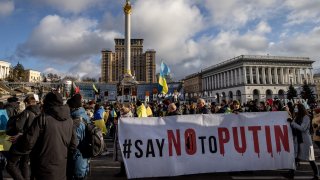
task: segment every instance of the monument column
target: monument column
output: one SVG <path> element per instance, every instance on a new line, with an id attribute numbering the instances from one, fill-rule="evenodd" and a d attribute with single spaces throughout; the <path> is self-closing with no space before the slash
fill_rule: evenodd
<path id="1" fill-rule="evenodd" d="M 124 75 L 127 76 L 132 76 L 131 73 L 131 66 L 130 68 L 131 62 L 131 31 L 130 33 L 131 27 L 131 20 L 130 22 L 131 14 L 131 9 L 130 0 L 126 0 L 126 3 L 124 7 L 123 8 L 125 15 L 125 48 L 126 52 L 125 56 L 124 71 Z"/>

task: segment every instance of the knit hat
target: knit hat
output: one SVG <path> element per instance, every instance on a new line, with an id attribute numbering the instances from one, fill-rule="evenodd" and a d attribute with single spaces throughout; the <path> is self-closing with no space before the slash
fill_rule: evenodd
<path id="1" fill-rule="evenodd" d="M 45 96 L 44 101 L 44 106 L 46 107 L 57 106 L 61 106 L 63 105 L 63 101 L 62 96 L 60 93 L 56 92 L 50 92 Z"/>
<path id="2" fill-rule="evenodd" d="M 7 100 L 8 103 L 14 102 L 18 102 L 19 100 L 17 97 L 13 96 L 14 97 L 9 97 Z"/>
<path id="3" fill-rule="evenodd" d="M 82 98 L 80 94 L 76 94 L 70 98 L 67 102 L 67 104 L 68 104 L 70 108 L 77 108 L 82 107 L 82 103 L 81 100 Z"/>

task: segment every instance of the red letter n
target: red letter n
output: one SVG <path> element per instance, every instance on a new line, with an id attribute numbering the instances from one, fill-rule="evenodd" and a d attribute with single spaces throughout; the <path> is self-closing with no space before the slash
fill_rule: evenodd
<path id="1" fill-rule="evenodd" d="M 290 152 L 289 146 L 288 133 L 288 129 L 287 125 L 283 125 L 283 132 L 280 126 L 279 125 L 275 125 L 274 128 L 275 134 L 276 148 L 278 153 L 281 152 L 281 141 L 285 151 Z"/>
<path id="2" fill-rule="evenodd" d="M 180 136 L 180 132 L 177 128 L 176 133 L 176 137 L 178 138 L 175 138 L 175 136 L 172 130 L 168 130 L 167 132 L 169 147 L 169 156 L 173 156 L 172 144 L 173 142 L 176 152 L 177 156 L 180 156 L 181 154 L 181 149 Z"/>

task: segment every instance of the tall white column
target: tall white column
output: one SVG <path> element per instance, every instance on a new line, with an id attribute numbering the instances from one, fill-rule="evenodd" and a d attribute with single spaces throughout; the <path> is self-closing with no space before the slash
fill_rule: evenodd
<path id="1" fill-rule="evenodd" d="M 234 70 L 234 85 L 238 85 L 238 68 L 237 68 L 235 69 Z"/>
<path id="2" fill-rule="evenodd" d="M 238 81 L 237 79 L 238 84 L 241 84 L 243 80 L 242 79 L 242 75 L 241 68 L 237 68 L 238 72 L 238 78 L 237 76 Z"/>
<path id="3" fill-rule="evenodd" d="M 272 68 L 268 67 L 268 78 L 269 84 L 272 84 L 272 78 L 271 69 Z"/>
<path id="4" fill-rule="evenodd" d="M 243 78 L 244 84 L 247 84 L 247 77 L 246 70 L 246 66 L 243 66 L 243 71 L 242 75 L 243 73 Z"/>
<path id="5" fill-rule="evenodd" d="M 215 76 L 216 83 L 214 84 L 216 84 L 215 89 L 218 89 L 219 87 L 219 82 L 218 84 L 219 80 L 219 77 L 217 73 Z"/>
<path id="6" fill-rule="evenodd" d="M 124 67 L 125 65 L 124 74 L 128 76 L 132 76 L 131 73 L 131 66 L 130 68 L 131 62 L 131 19 L 131 9 L 130 0 L 127 0 L 126 3 L 126 4 L 123 9 L 125 14 L 125 46 L 126 50 L 125 59 Z"/>
<path id="7" fill-rule="evenodd" d="M 215 89 L 215 75 L 212 75 L 212 85 L 213 83 L 212 88 Z"/>
<path id="8" fill-rule="evenodd" d="M 296 68 L 292 68 L 293 72 L 293 84 L 297 84 L 296 78 L 297 80 Z"/>
<path id="9" fill-rule="evenodd" d="M 226 87 L 229 87 L 230 83 L 230 76 L 229 71 L 226 71 Z"/>
<path id="10" fill-rule="evenodd" d="M 283 84 L 284 84 L 284 70 L 282 66 L 280 69 L 280 83 Z"/>
<path id="11" fill-rule="evenodd" d="M 219 88 L 222 88 L 223 85 L 222 80 L 222 73 L 219 73 Z"/>
<path id="12" fill-rule="evenodd" d="M 262 84 L 266 84 L 266 80 L 265 67 L 262 67 Z"/>
<path id="13" fill-rule="evenodd" d="M 234 72 L 233 68 L 230 72 L 231 74 L 231 86 L 234 86 L 234 79 L 235 81 L 233 70 Z"/>
<path id="14" fill-rule="evenodd" d="M 250 66 L 249 69 L 250 80 L 250 84 L 253 84 L 253 75 L 252 66 Z"/>
<path id="15" fill-rule="evenodd" d="M 310 83 L 313 84 L 314 84 L 313 73 L 313 72 L 312 68 L 309 69 L 310 73 Z"/>
<path id="16" fill-rule="evenodd" d="M 260 67 L 256 66 L 256 80 L 257 84 L 260 84 L 260 79 L 259 72 L 259 68 Z"/>
<path id="17" fill-rule="evenodd" d="M 224 88 L 227 87 L 226 73 L 227 72 L 222 73 L 224 74 L 223 79 L 224 84 Z"/>
<path id="18" fill-rule="evenodd" d="M 287 66 L 286 71 L 286 76 L 285 74 L 287 84 L 290 84 L 290 76 L 289 69 Z"/>
<path id="19" fill-rule="evenodd" d="M 277 67 L 275 67 L 274 70 L 274 79 L 275 79 L 274 83 L 277 84 L 278 84 L 278 74 Z"/>
<path id="20" fill-rule="evenodd" d="M 210 76 L 211 81 L 210 82 L 210 86 L 211 88 L 210 89 L 212 90 L 214 85 L 213 82 L 213 75 Z"/>
<path id="21" fill-rule="evenodd" d="M 5 77 L 6 79 L 9 75 L 9 67 L 6 67 L 6 73 Z"/>
<path id="22" fill-rule="evenodd" d="M 300 67 L 298 71 L 300 72 L 298 72 L 299 78 L 299 84 L 302 84 L 303 82 L 302 77 L 302 73 L 301 75 L 302 69 Z"/>
<path id="23" fill-rule="evenodd" d="M 308 84 L 309 82 L 308 77 L 307 68 L 305 68 L 304 71 L 305 77 L 304 75 L 306 83 Z"/>

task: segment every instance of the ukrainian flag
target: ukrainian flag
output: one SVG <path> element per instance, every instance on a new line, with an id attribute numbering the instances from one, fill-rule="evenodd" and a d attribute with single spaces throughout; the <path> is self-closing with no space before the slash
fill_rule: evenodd
<path id="1" fill-rule="evenodd" d="M 168 66 L 165 63 L 161 62 L 160 70 L 159 83 L 158 81 L 160 88 L 159 92 L 160 91 L 163 95 L 164 94 L 168 93 L 168 88 L 167 83 L 165 77 L 166 76 L 170 74 L 170 70 Z"/>
<path id="2" fill-rule="evenodd" d="M 99 92 L 94 83 L 93 85 L 93 91 L 94 89 L 95 93 L 98 93 Z"/>

